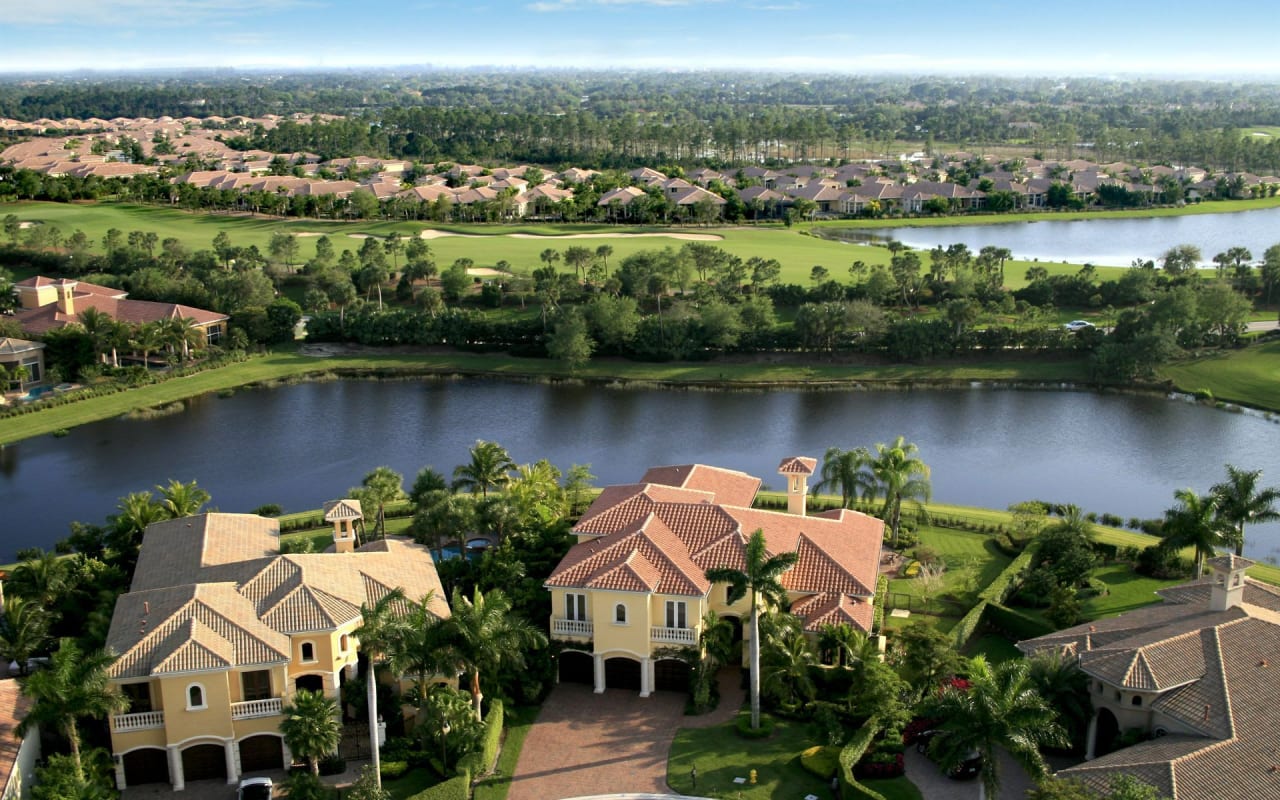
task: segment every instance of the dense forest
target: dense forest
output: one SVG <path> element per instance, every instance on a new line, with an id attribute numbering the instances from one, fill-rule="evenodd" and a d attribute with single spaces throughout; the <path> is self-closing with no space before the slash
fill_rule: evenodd
<path id="1" fill-rule="evenodd" d="M 849 159 L 902 150 L 906 146 L 976 149 L 1020 145 L 1049 158 L 1087 157 L 1099 161 L 1196 164 L 1223 171 L 1280 172 L 1280 136 L 1243 136 L 1242 128 L 1280 125 L 1280 93 L 1273 84 L 1194 81 L 1113 81 L 1094 78 L 1046 79 L 635 72 L 512 71 L 357 72 L 278 74 L 229 72 L 115 77 L 13 78 L 0 84 L 0 116 L 26 121 L 47 118 L 341 114 L 346 120 L 240 131 L 230 139 L 237 146 L 283 152 L 307 150 L 329 158 L 366 154 L 410 159 L 616 167 L 675 162 L 722 166 L 778 160 Z"/>

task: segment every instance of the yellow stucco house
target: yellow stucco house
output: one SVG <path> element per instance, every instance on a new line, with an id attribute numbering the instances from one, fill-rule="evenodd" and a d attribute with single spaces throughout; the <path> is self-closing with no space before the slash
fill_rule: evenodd
<path id="1" fill-rule="evenodd" d="M 769 553 L 796 551 L 800 561 L 782 577 L 793 614 L 801 618 L 806 631 L 816 633 L 825 624 L 846 623 L 869 632 L 883 535 L 882 521 L 844 508 L 811 515 L 806 514 L 807 481 L 817 465 L 813 458 L 784 458 L 778 469 L 786 481 L 788 512 L 751 509 L 761 481 L 745 473 L 698 464 L 652 468 L 636 483 L 605 488 L 574 528 L 578 541 L 544 584 L 552 595 L 551 635 L 561 644 L 558 679 L 592 684 L 596 692 L 622 687 L 647 696 L 655 690 L 687 690 L 689 669 L 679 650 L 699 645 L 703 616 L 710 610 L 733 621 L 740 635 L 749 614 L 749 599 L 727 604 L 728 585 L 709 583 L 705 571 L 718 567 L 744 568 L 746 541 L 757 528 L 764 532 Z"/>
<path id="2" fill-rule="evenodd" d="M 441 618 L 449 615 L 432 558 L 424 546 L 389 538 L 357 548 L 353 523 L 360 518 L 359 504 L 348 500 L 327 504 L 325 518 L 334 524 L 334 545 L 325 553 L 280 555 L 279 522 L 254 515 L 213 513 L 155 523 L 147 528 L 130 591 L 117 600 L 106 646 L 119 657 L 110 668 L 111 682 L 129 699 L 129 709 L 109 720 L 117 786 L 168 782 L 177 790 L 192 780 L 221 779 L 233 784 L 246 772 L 283 768 L 292 761 L 279 730 L 283 708 L 298 689 L 319 690 L 335 697 L 343 683 L 356 674 L 359 644 L 352 633 L 361 623 L 361 604 L 373 604 L 398 587 L 414 601 L 434 590 L 429 610 Z"/>

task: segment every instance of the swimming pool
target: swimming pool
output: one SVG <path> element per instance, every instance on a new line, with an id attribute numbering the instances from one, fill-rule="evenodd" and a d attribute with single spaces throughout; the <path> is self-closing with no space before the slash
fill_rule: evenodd
<path id="1" fill-rule="evenodd" d="M 489 548 L 493 545 L 488 539 L 480 538 L 475 538 L 467 541 L 466 545 L 469 550 L 477 550 Z"/>
<path id="2" fill-rule="evenodd" d="M 43 395 L 54 392 L 54 387 L 48 386 L 38 386 L 29 388 L 28 392 L 17 399 L 23 402 L 31 402 L 40 399 Z"/>

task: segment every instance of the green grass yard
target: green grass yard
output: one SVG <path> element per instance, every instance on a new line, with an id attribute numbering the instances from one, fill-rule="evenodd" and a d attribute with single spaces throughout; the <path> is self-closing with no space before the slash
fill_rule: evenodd
<path id="1" fill-rule="evenodd" d="M 805 770 L 800 763 L 800 753 L 807 748 L 822 743 L 815 740 L 805 722 L 777 719 L 773 734 L 766 739 L 750 740 L 738 736 L 733 721 L 714 727 L 701 729 L 681 729 L 675 734 L 667 764 L 667 781 L 670 788 L 682 794 L 730 800 L 763 800 L 775 798 L 801 798 L 811 794 L 825 800 L 832 797 L 829 784 Z M 757 783 L 734 784 L 734 777 L 748 778 L 751 769 L 757 771 Z M 696 790 L 692 784 L 690 773 L 696 764 L 698 774 Z"/>
<path id="2" fill-rule="evenodd" d="M 525 740 L 535 721 L 538 711 L 537 707 L 519 707 L 507 712 L 505 719 L 505 736 L 494 774 L 481 779 L 474 787 L 474 800 L 505 800 L 516 765 Z"/>
<path id="3" fill-rule="evenodd" d="M 1216 400 L 1242 404 L 1261 409 L 1280 410 L 1280 340 L 1238 350 L 1215 352 L 1197 359 L 1167 364 L 1159 369 L 1159 376 L 1170 381 L 1181 390 L 1187 392 L 1209 391 Z"/>

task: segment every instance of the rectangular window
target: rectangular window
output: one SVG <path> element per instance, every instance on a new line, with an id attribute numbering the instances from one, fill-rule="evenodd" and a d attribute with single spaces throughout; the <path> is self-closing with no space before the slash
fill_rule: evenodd
<path id="1" fill-rule="evenodd" d="M 271 688 L 270 673 L 267 669 L 242 673 L 242 684 L 243 700 L 248 701 L 269 699 L 271 695 Z"/>
<path id="2" fill-rule="evenodd" d="M 121 685 L 122 692 L 128 701 L 127 713 L 145 713 L 153 710 L 149 683 L 131 683 Z"/>
<path id="3" fill-rule="evenodd" d="M 586 621 L 586 611 L 585 594 L 578 594 L 570 593 L 565 596 L 566 603 L 565 608 L 565 617 L 567 620 L 580 621 Z"/>
<path id="4" fill-rule="evenodd" d="M 683 629 L 687 628 L 686 603 L 682 601 L 666 601 L 666 627 Z"/>

